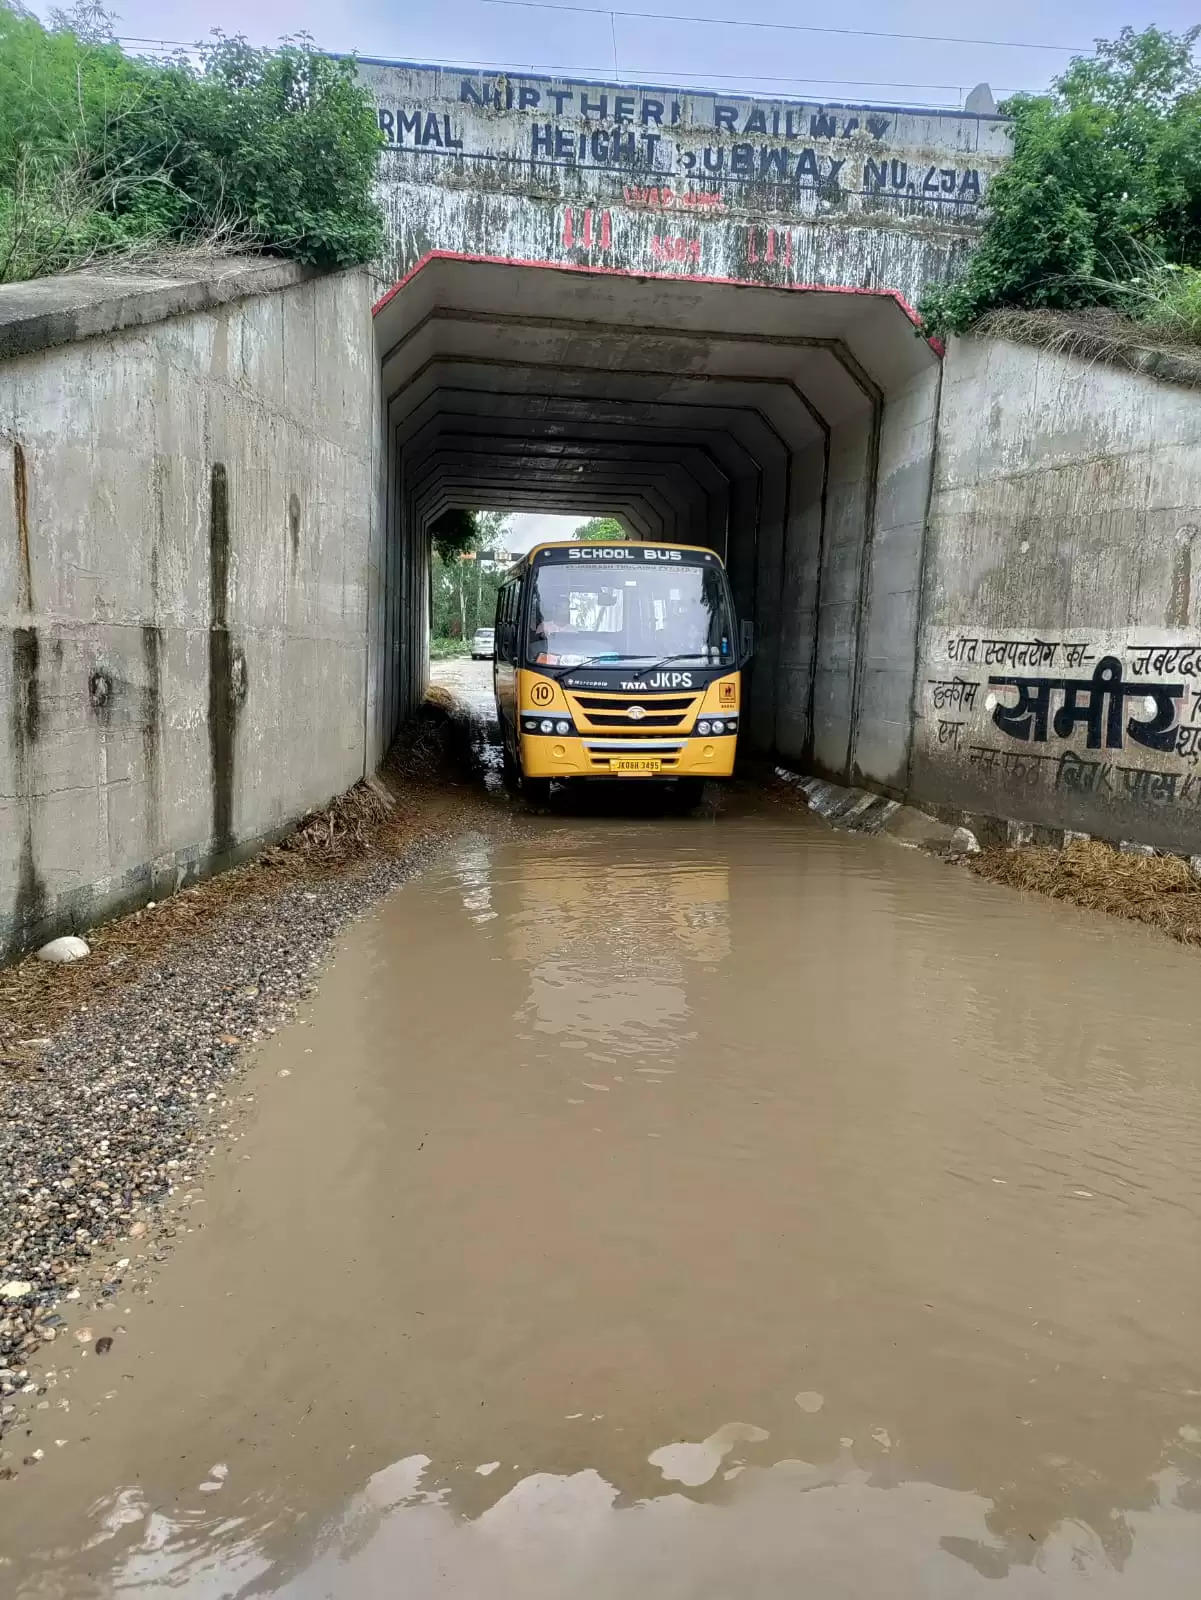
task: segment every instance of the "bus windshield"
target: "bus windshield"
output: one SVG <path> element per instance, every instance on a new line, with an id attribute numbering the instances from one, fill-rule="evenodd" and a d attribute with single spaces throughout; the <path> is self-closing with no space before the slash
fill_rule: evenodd
<path id="1" fill-rule="evenodd" d="M 537 569 L 530 599 L 526 658 L 531 665 L 575 666 L 580 664 L 670 659 L 731 668 L 735 660 L 734 630 L 724 574 L 715 566 L 631 567 L 628 563 L 593 560 L 584 565 L 545 564 Z"/>

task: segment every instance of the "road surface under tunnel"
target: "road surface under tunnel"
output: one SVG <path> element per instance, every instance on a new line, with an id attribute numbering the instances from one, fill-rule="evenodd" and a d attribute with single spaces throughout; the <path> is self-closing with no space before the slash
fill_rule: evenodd
<path id="1" fill-rule="evenodd" d="M 698 819 L 603 812 L 526 819 L 494 794 L 434 865 L 350 931 L 300 1019 L 259 1049 L 248 1086 L 257 1099 L 243 1138 L 217 1159 L 197 1226 L 162 1267 L 152 1301 L 128 1314 L 118 1357 L 79 1364 L 64 1412 L 38 1425 L 72 1443 L 4 1489 L 6 1591 L 24 1596 L 473 1597 L 976 1596 L 1193 1596 L 1201 1553 L 1201 1287 L 1194 1269 L 1201 1221 L 1196 956 L 1139 929 L 1018 896 L 891 843 L 841 835 L 788 804 L 741 790 Z"/>

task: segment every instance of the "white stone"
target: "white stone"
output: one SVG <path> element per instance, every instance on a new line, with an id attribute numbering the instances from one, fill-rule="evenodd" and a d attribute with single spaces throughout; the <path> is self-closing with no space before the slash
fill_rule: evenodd
<path id="1" fill-rule="evenodd" d="M 0 1285 L 0 1296 L 9 1299 L 21 1298 L 32 1290 L 33 1286 L 31 1282 L 19 1280 L 10 1280 Z"/>
<path id="2" fill-rule="evenodd" d="M 68 963 L 87 957 L 90 953 L 90 948 L 84 940 L 76 936 L 66 935 L 51 941 L 37 951 L 37 958 L 44 961 L 61 964 Z"/>
<path id="3" fill-rule="evenodd" d="M 955 829 L 947 845 L 948 852 L 952 854 L 970 854 L 979 853 L 980 847 L 977 838 L 970 829 L 960 826 Z"/>

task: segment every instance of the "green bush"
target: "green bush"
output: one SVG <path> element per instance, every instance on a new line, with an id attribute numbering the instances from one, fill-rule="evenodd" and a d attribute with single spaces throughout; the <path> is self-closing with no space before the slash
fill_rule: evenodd
<path id="1" fill-rule="evenodd" d="M 9 0 L 0 0 L 0 282 L 52 272 L 124 251 L 143 251 L 172 243 L 260 249 L 324 268 L 370 260 L 383 246 L 382 218 L 372 192 L 380 137 L 371 98 L 357 81 L 353 62 L 321 55 L 306 40 L 286 41 L 276 50 L 253 50 L 243 39 L 218 37 L 200 51 L 199 65 L 182 56 L 166 63 L 132 58 L 102 36 L 107 15 L 92 3 L 49 30 Z"/>
<path id="2" fill-rule="evenodd" d="M 1099 41 L 1094 57 L 1075 59 L 1047 96 L 1018 96 L 1003 107 L 1013 119 L 1013 158 L 989 186 L 989 218 L 977 249 L 959 280 L 931 289 L 920 306 L 925 327 L 935 335 L 964 330 L 990 308 L 1123 306 L 1128 285 L 1146 262 L 1201 266 L 1201 77 L 1193 53 L 1201 27 L 1177 36 L 1152 27 L 1138 33 L 1127 27 L 1116 41 Z"/>

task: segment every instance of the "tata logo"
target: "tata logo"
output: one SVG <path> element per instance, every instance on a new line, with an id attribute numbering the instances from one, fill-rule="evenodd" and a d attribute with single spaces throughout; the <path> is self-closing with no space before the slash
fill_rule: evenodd
<path id="1" fill-rule="evenodd" d="M 647 713 L 644 707 L 637 705 L 633 705 L 628 708 L 627 714 L 630 720 L 637 722 L 643 720 Z"/>

